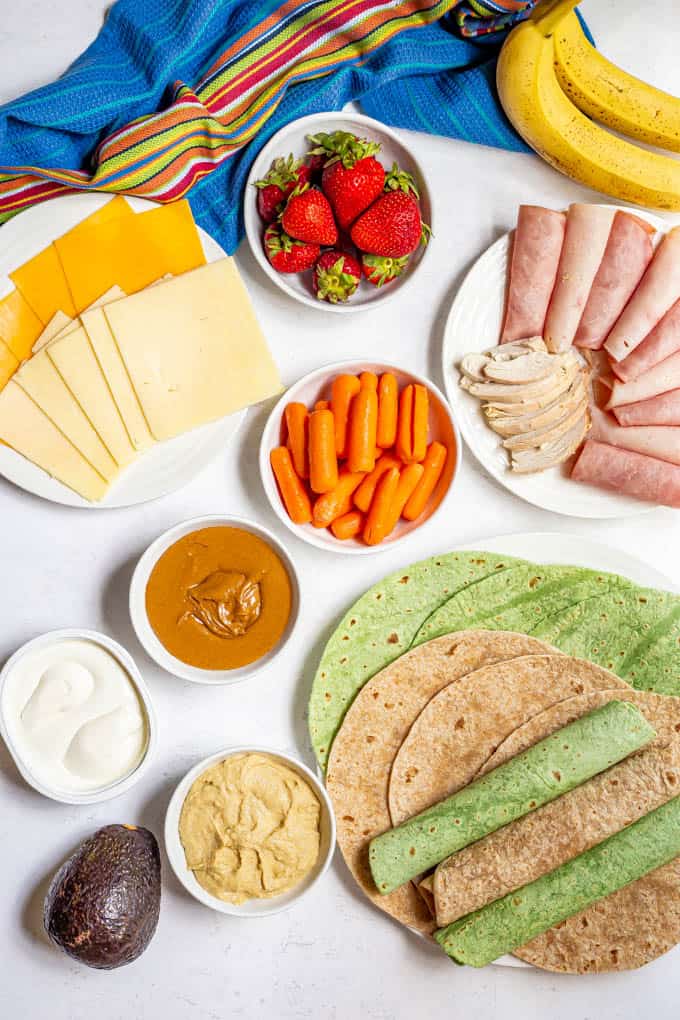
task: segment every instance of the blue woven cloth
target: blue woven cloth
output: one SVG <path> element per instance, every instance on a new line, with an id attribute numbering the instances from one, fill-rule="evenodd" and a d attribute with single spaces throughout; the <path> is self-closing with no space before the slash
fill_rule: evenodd
<path id="1" fill-rule="evenodd" d="M 168 91 L 177 80 L 193 85 L 215 58 L 246 31 L 280 6 L 280 0 L 119 0 L 111 9 L 98 37 L 58 80 L 0 108 L 0 168 L 4 173 L 17 166 L 89 169 L 95 147 L 113 130 L 168 103 Z M 242 234 L 241 195 L 252 160 L 266 141 L 286 123 L 304 114 L 341 109 L 348 101 L 358 100 L 367 114 L 394 126 L 424 131 L 517 151 L 526 149 L 499 107 L 494 88 L 495 59 L 502 37 L 483 36 L 483 43 L 459 37 L 453 12 L 431 26 L 406 30 L 378 48 L 362 66 L 346 65 L 324 77 L 291 84 L 275 113 L 264 124 L 253 141 L 193 187 L 189 197 L 197 221 L 229 251 L 234 251 Z"/>

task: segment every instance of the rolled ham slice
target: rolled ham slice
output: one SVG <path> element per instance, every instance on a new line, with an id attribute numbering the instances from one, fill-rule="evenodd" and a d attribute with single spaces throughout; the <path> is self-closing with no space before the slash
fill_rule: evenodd
<path id="1" fill-rule="evenodd" d="M 611 394 L 607 406 L 609 410 L 620 406 L 647 399 L 680 388 L 680 351 L 654 367 L 640 377 L 629 382 L 623 382 L 617 379 L 613 382 Z"/>
<path id="2" fill-rule="evenodd" d="M 636 349 L 680 296 L 680 228 L 676 227 L 665 236 L 659 245 L 636 291 L 611 331 L 605 343 L 605 348 L 615 361 L 622 361 Z"/>
<path id="3" fill-rule="evenodd" d="M 659 363 L 680 350 L 680 300 L 677 300 L 670 308 L 637 348 L 622 361 L 612 363 L 613 372 L 623 381 L 629 381 L 639 377 Z"/>
<path id="4" fill-rule="evenodd" d="M 603 257 L 594 279 L 574 340 L 576 346 L 584 349 L 599 350 L 603 345 L 609 333 L 640 281 L 653 255 L 652 237 L 656 230 L 645 221 L 627 212 L 616 211 Z"/>
<path id="5" fill-rule="evenodd" d="M 560 258 L 555 285 L 548 308 L 543 335 L 549 350 L 553 352 L 564 351 L 572 345 L 591 289 L 605 252 L 615 213 L 613 208 L 590 204 L 574 203 L 568 209 L 564 241 Z"/>
<path id="6" fill-rule="evenodd" d="M 680 388 L 645 400 L 615 408 L 613 412 L 619 424 L 626 427 L 639 426 L 680 426 Z"/>
<path id="7" fill-rule="evenodd" d="M 555 281 L 564 235 L 566 218 L 564 213 L 536 206 L 521 205 L 519 211 L 513 246 L 505 317 L 501 337 L 501 344 L 537 335 L 542 336 L 548 306 Z"/>
<path id="8" fill-rule="evenodd" d="M 652 457 L 622 449 L 595 440 L 587 439 L 570 475 L 572 479 L 614 491 L 643 500 L 680 508 L 680 467 Z"/>
<path id="9" fill-rule="evenodd" d="M 592 424 L 589 438 L 617 447 L 643 454 L 680 466 L 680 428 L 667 426 L 642 426 L 622 427 L 613 416 L 597 407 L 591 407 Z"/>

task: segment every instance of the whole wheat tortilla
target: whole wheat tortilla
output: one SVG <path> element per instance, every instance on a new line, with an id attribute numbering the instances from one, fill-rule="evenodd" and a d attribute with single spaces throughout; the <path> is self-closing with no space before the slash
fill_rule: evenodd
<path id="1" fill-rule="evenodd" d="M 479 866 L 490 850 L 496 850 L 498 874 L 505 889 L 489 880 L 487 901 L 502 896 L 510 889 L 525 884 L 599 842 L 680 793 L 680 698 L 630 690 L 624 698 L 640 708 L 659 734 L 650 748 L 644 750 L 535 813 L 513 824 L 455 856 L 461 857 L 461 886 L 471 881 L 470 861 L 464 858 L 473 853 Z M 541 969 L 573 973 L 616 971 L 639 968 L 680 943 L 680 858 L 613 894 L 539 936 L 514 954 Z M 609 700 L 622 699 L 619 689 L 575 697 L 552 707 L 513 732 L 485 764 L 481 772 L 488 772 L 528 747 Z M 497 847 L 486 848 L 487 840 L 497 842 Z M 484 877 L 478 872 L 476 882 Z"/>
<path id="2" fill-rule="evenodd" d="M 433 640 L 404 655 L 377 674 L 363 687 L 347 712 L 333 743 L 327 771 L 327 789 L 333 803 L 337 824 L 337 840 L 349 868 L 363 892 L 380 908 L 403 923 L 420 931 L 431 932 L 434 928 L 431 913 L 414 887 L 408 883 L 387 896 L 380 896 L 375 888 L 368 864 L 368 845 L 371 839 L 391 827 L 388 805 L 389 776 L 393 761 L 412 724 L 431 697 L 447 686 L 483 667 L 520 656 L 555 652 L 549 645 L 524 635 L 499 631 L 464 631 Z"/>
<path id="3" fill-rule="evenodd" d="M 630 687 L 611 672 L 584 660 L 555 654 L 525 656 L 482 668 L 445 688 L 430 700 L 413 724 L 394 760 L 389 783 L 389 811 L 394 826 L 444 799 L 470 782 L 487 760 L 512 731 L 557 702 L 591 691 L 615 689 L 629 691 Z"/>

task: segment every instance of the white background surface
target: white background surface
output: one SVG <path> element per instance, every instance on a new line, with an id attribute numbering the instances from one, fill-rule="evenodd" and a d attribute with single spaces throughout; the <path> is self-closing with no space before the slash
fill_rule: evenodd
<path id="1" fill-rule="evenodd" d="M 175 783 L 197 759 L 232 743 L 267 743 L 308 757 L 304 709 L 318 654 L 338 615 L 354 597 L 386 572 L 431 553 L 505 531 L 551 530 L 579 534 L 620 546 L 677 577 L 680 542 L 680 515 L 668 510 L 618 523 L 578 522 L 528 508 L 481 473 L 467 454 L 448 511 L 401 546 L 374 558 L 345 558 L 309 549 L 281 528 L 266 505 L 257 470 L 257 442 L 268 409 L 252 411 L 235 447 L 183 492 L 140 509 L 97 514 L 56 508 L 0 482 L 0 660 L 36 633 L 56 627 L 87 626 L 107 631 L 131 649 L 150 685 L 161 727 L 158 760 L 141 785 L 118 800 L 91 808 L 66 807 L 45 800 L 24 785 L 3 748 L 0 753 L 0 1017 L 30 1020 L 146 1020 L 300 1018 L 319 1020 L 412 1020 L 427 1016 L 515 1020 L 626 1020 L 644 1014 L 660 1020 L 678 1016 L 680 963 L 677 952 L 636 973 L 580 979 L 526 971 L 460 969 L 369 907 L 354 890 L 340 858 L 323 884 L 292 912 L 264 920 L 240 921 L 213 913 L 188 898 L 166 869 L 160 927 L 147 952 L 131 967 L 112 973 L 88 971 L 50 948 L 40 934 L 45 883 L 63 857 L 100 824 L 129 821 L 146 825 L 160 836 L 165 808 Z M 177 681 L 154 667 L 134 640 L 126 608 L 129 581 L 136 558 L 158 533 L 185 517 L 218 512 L 249 514 L 277 531 L 301 569 L 305 600 L 297 639 L 275 670 L 237 688 L 212 690 Z M 295 305 L 270 285 L 243 250 L 238 258 L 286 383 L 327 361 L 368 355 L 390 359 L 440 380 L 439 363 L 442 330 L 450 300 L 465 269 L 498 235 L 512 227 L 519 201 L 555 205 L 596 196 L 559 176 L 534 157 L 507 154 L 435 138 L 413 136 L 437 201 L 436 257 L 427 258 L 419 285 L 375 312 L 349 317 L 327 317 Z M 98 31 L 104 1 L 0 0 L 0 102 L 58 75 Z M 625 67 L 672 91 L 680 92 L 677 58 L 680 24 L 676 0 L 659 0 L 652 8 L 635 0 L 585 0 L 583 7 L 602 49 Z"/>

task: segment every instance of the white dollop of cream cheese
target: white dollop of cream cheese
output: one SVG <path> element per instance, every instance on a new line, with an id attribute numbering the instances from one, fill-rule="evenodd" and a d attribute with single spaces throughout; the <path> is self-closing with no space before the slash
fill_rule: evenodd
<path id="1" fill-rule="evenodd" d="M 9 737 L 23 763 L 39 782 L 55 791 L 86 792 L 107 786 L 131 773 L 142 759 L 148 743 L 148 728 L 146 712 L 131 678 L 115 657 L 102 646 L 87 640 L 62 640 L 37 649 L 22 657 L 10 671 L 5 680 L 2 709 Z"/>

